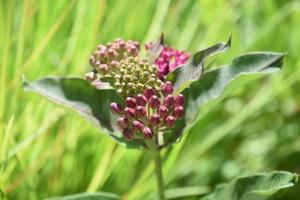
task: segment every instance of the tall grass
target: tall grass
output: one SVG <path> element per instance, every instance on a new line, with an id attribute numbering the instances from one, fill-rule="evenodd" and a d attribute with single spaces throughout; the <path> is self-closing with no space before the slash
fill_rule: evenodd
<path id="1" fill-rule="evenodd" d="M 300 3 L 296 0 L 255 0 L 251 1 L 233 0 L 200 0 L 170 1 L 137 0 L 45 1 L 29 0 L 21 1 L 13 0 L 9 1 L 1 0 L 0 5 L 0 162 L 0 199 L 28 199 L 33 200 L 87 191 L 102 191 L 118 193 L 127 199 L 154 199 L 155 181 L 153 174 L 153 167 L 148 154 L 135 150 L 127 150 L 102 135 L 91 126 L 72 112 L 57 107 L 35 95 L 23 92 L 21 85 L 23 73 L 30 80 L 47 75 L 82 75 L 89 70 L 88 57 L 98 43 L 107 42 L 117 37 L 145 42 L 157 38 L 162 31 L 166 37 L 166 43 L 192 51 L 198 50 L 218 41 L 226 40 L 230 34 L 234 35 L 232 49 L 214 60 L 213 65 L 228 63 L 234 56 L 250 50 L 267 50 L 288 52 L 284 70 L 270 77 L 254 81 L 238 80 L 236 85 L 242 86 L 234 93 L 221 99 L 214 108 L 201 110 L 201 115 L 189 132 L 180 142 L 164 152 L 164 168 L 167 188 L 186 186 L 210 187 L 221 181 L 226 181 L 239 174 L 272 169 L 281 169 L 299 172 L 300 161 L 299 116 L 300 100 L 300 58 Z M 300 188 L 297 187 L 283 198 L 296 200 L 300 192 Z"/>

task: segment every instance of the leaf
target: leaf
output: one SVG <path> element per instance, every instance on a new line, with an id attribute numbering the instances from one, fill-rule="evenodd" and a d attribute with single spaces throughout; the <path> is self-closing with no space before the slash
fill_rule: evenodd
<path id="1" fill-rule="evenodd" d="M 96 192 L 94 193 L 83 193 L 71 195 L 69 195 L 61 197 L 56 197 L 48 199 L 46 200 L 120 200 L 120 197 L 118 195 L 110 193 L 100 192 Z"/>
<path id="2" fill-rule="evenodd" d="M 191 62 L 188 63 L 179 67 L 178 67 L 168 75 L 167 79 L 171 80 L 174 76 L 175 78 L 174 86 L 175 90 L 175 93 L 179 94 L 180 93 L 190 86 L 193 82 L 198 80 L 200 77 L 203 71 L 203 63 L 206 58 L 217 53 L 226 51 L 226 50 L 230 48 L 231 42 L 231 37 L 230 37 L 227 42 L 221 42 L 214 45 L 203 50 L 199 51 L 193 55 Z"/>
<path id="3" fill-rule="evenodd" d="M 233 80 L 237 77 L 242 74 L 246 74 L 269 73 L 276 71 L 282 67 L 285 54 L 281 53 L 269 52 L 251 52 L 238 57 L 234 59 L 231 65 L 212 70 L 204 74 L 203 74 L 202 78 L 192 84 L 190 88 L 183 93 L 187 99 L 188 105 L 186 105 L 188 115 L 187 118 L 189 120 L 194 120 L 194 119 L 198 113 L 199 107 L 204 103 L 216 98 L 221 95 L 226 86 Z"/>
<path id="4" fill-rule="evenodd" d="M 281 171 L 277 171 L 279 172 L 275 172 L 264 174 L 260 174 L 244 177 L 239 178 L 227 184 L 222 184 L 218 185 L 214 191 L 209 195 L 200 200 L 263 200 L 267 198 L 280 190 L 294 186 L 297 181 L 297 175 L 287 172 Z"/>
<path id="5" fill-rule="evenodd" d="M 30 83 L 25 80 L 23 82 L 23 86 L 26 91 L 31 91 L 36 93 L 57 104 L 65 106 L 74 110 L 80 114 L 97 127 L 102 130 L 104 128 L 105 132 L 111 137 L 120 143 L 124 145 L 129 148 L 138 148 L 144 146 L 143 140 L 136 140 L 128 141 L 123 138 L 120 132 L 117 131 L 117 127 L 115 123 L 116 120 L 114 115 L 112 115 L 109 109 L 109 104 L 114 101 L 117 102 L 119 101 L 118 97 L 115 92 L 115 90 L 110 89 L 106 89 L 98 90 L 93 87 L 85 80 L 81 78 L 73 77 L 68 78 L 66 77 L 47 77 Z"/>
<path id="6" fill-rule="evenodd" d="M 147 51 L 147 57 L 150 63 L 152 63 L 157 59 L 161 52 L 163 48 L 164 35 L 162 33 L 160 37 L 157 41 L 153 42 L 150 43 L 149 48 Z"/>
<path id="7" fill-rule="evenodd" d="M 199 109 L 203 104 L 208 102 L 219 97 L 227 86 L 229 83 L 231 87 L 233 84 L 230 84 L 233 80 L 242 75 L 246 76 L 262 75 L 276 71 L 282 67 L 285 54 L 281 53 L 267 52 L 254 52 L 245 54 L 234 59 L 231 65 L 215 69 L 204 73 L 200 79 L 192 83 L 189 88 L 183 91 L 185 98 L 185 118 L 177 121 L 174 129 L 172 129 L 170 133 L 166 135 L 165 142 L 166 140 L 166 145 L 174 142 L 178 140 L 182 134 L 184 129 L 186 125 L 192 123 L 198 115 Z M 233 91 L 242 85 L 235 85 L 230 89 Z"/>

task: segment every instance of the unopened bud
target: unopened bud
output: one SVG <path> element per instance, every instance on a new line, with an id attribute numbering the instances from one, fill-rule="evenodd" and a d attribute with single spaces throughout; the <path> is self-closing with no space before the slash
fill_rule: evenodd
<path id="1" fill-rule="evenodd" d="M 149 99 L 155 94 L 155 90 L 151 88 L 148 88 L 144 90 L 144 96 L 148 99 Z"/>
<path id="2" fill-rule="evenodd" d="M 136 99 L 132 97 L 127 97 L 125 101 L 126 106 L 128 107 L 135 108 L 136 106 Z"/>
<path id="3" fill-rule="evenodd" d="M 169 107 L 173 107 L 174 103 L 174 97 L 172 95 L 168 95 L 164 98 L 163 102 L 163 106 L 164 105 L 169 108 Z"/>
<path id="4" fill-rule="evenodd" d="M 149 100 L 149 106 L 154 109 L 154 108 L 158 108 L 160 106 L 160 102 L 159 98 L 155 95 L 153 95 Z"/>
<path id="5" fill-rule="evenodd" d="M 125 138 L 128 140 L 131 140 L 133 136 L 133 132 L 129 129 L 125 128 L 122 133 L 122 134 L 124 137 Z"/>
<path id="6" fill-rule="evenodd" d="M 161 90 L 164 96 L 166 96 L 173 93 L 173 86 L 171 82 L 168 81 L 166 82 L 161 85 Z"/>
<path id="7" fill-rule="evenodd" d="M 184 96 L 181 94 L 179 94 L 175 96 L 174 99 L 174 105 L 177 106 L 183 106 L 184 104 Z"/>
<path id="8" fill-rule="evenodd" d="M 110 105 L 111 112 L 114 114 L 119 115 L 123 114 L 123 111 L 122 106 L 114 102 L 113 101 Z"/>
<path id="9" fill-rule="evenodd" d="M 111 60 L 111 65 L 112 67 L 116 67 L 119 66 L 119 62 L 118 62 L 114 60 L 112 62 Z"/>
<path id="10" fill-rule="evenodd" d="M 143 95 L 142 94 L 138 94 L 136 97 L 136 104 L 140 106 L 145 106 L 147 102 L 147 98 Z"/>
<path id="11" fill-rule="evenodd" d="M 165 119 L 165 123 L 167 127 L 171 128 L 175 123 L 175 118 L 172 116 L 167 116 Z"/>
<path id="12" fill-rule="evenodd" d="M 168 114 L 168 108 L 165 106 L 160 106 L 158 110 L 158 114 L 163 118 L 167 116 Z"/>
<path id="13" fill-rule="evenodd" d="M 126 117 L 132 119 L 130 118 L 134 118 L 135 114 L 135 109 L 128 107 L 127 106 L 124 110 L 125 115 Z"/>
<path id="14" fill-rule="evenodd" d="M 117 122 L 121 129 L 122 127 L 123 129 L 128 127 L 128 124 L 129 120 L 128 119 L 124 117 L 121 117 L 117 119 Z"/>
<path id="15" fill-rule="evenodd" d="M 143 131 L 144 127 L 144 124 L 139 121 L 135 120 L 132 122 L 132 126 L 135 131 Z"/>
<path id="16" fill-rule="evenodd" d="M 178 106 L 174 108 L 173 115 L 176 119 L 181 119 L 179 118 L 183 117 L 184 111 L 184 107 L 182 106 Z"/>
<path id="17" fill-rule="evenodd" d="M 145 127 L 142 132 L 143 132 L 144 137 L 147 139 L 149 139 L 153 137 L 153 133 L 151 129 L 149 127 Z"/>
<path id="18" fill-rule="evenodd" d="M 160 122 L 160 115 L 156 113 L 155 113 L 151 115 L 149 119 L 150 123 L 150 124 L 154 126 L 159 124 Z"/>
<path id="19" fill-rule="evenodd" d="M 94 82 L 92 81 L 96 80 L 97 76 L 96 73 L 92 72 L 89 72 L 85 74 L 85 79 L 90 82 Z"/>
<path id="20" fill-rule="evenodd" d="M 108 68 L 107 64 L 101 64 L 97 67 L 102 71 L 107 71 L 108 69 Z"/>
<path id="21" fill-rule="evenodd" d="M 146 115 L 146 111 L 145 107 L 141 106 L 137 106 L 136 109 L 136 111 L 135 112 L 138 117 L 145 117 Z"/>

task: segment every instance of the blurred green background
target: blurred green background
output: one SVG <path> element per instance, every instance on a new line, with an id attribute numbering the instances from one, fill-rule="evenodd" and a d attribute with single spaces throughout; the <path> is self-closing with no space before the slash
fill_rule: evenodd
<path id="1" fill-rule="evenodd" d="M 129 200 L 136 199 L 155 199 L 156 189 L 152 163 L 148 154 L 137 150 L 127 150 L 99 132 L 73 112 L 56 106 L 34 94 L 24 92 L 21 85 L 22 73 L 30 80 L 49 75 L 82 75 L 89 70 L 88 57 L 98 44 L 107 42 L 117 37 L 145 42 L 158 38 L 161 32 L 165 33 L 166 43 L 192 52 L 228 38 L 232 33 L 233 41 L 231 50 L 213 59 L 213 65 L 229 63 L 235 56 L 248 51 L 266 50 L 288 52 L 284 68 L 281 72 L 240 85 L 235 92 L 222 98 L 213 109 L 203 109 L 189 134 L 179 143 L 164 151 L 164 170 L 167 189 L 186 186 L 197 186 L 196 190 L 206 193 L 218 183 L 228 181 L 239 175 L 276 170 L 286 170 L 300 173 L 300 6 L 300 2 L 296 0 L 213 0 L 163 0 L 159 1 L 149 0 L 72 0 L 47 1 L 29 0 L 0 0 L 0 7 L 0 181 L 0 198 L 35 200 L 88 191 L 114 192 Z M 298 200 L 300 195 L 300 184 L 277 198 L 288 200 Z"/>

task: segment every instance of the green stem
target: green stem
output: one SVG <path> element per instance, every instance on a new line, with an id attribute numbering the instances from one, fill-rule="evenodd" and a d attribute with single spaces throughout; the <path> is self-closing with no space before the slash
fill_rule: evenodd
<path id="1" fill-rule="evenodd" d="M 155 170 L 157 182 L 159 198 L 161 200 L 165 200 L 164 189 L 164 183 L 162 171 L 162 163 L 160 153 L 160 151 L 156 149 L 153 152 L 154 154 Z"/>

